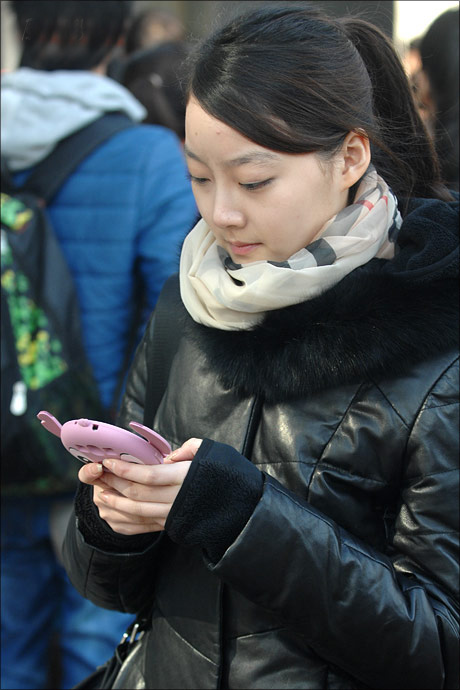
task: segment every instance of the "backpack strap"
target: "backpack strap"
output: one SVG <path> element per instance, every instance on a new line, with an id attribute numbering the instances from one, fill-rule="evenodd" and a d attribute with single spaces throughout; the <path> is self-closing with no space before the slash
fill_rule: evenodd
<path id="1" fill-rule="evenodd" d="M 121 112 L 111 112 L 102 116 L 87 126 L 63 139 L 47 157 L 37 165 L 21 187 L 21 190 L 31 192 L 37 195 L 47 203 L 52 199 L 64 182 L 82 161 L 94 150 L 105 141 L 121 130 L 138 125 L 130 118 Z"/>
<path id="2" fill-rule="evenodd" d="M 147 366 L 147 381 L 144 408 L 144 425 L 152 428 L 155 415 L 167 386 L 171 365 L 178 348 L 181 336 L 181 329 L 177 327 L 178 323 L 174 310 L 180 302 L 180 292 L 178 275 L 174 274 L 167 279 L 163 287 L 154 310 L 153 356 L 148 359 Z"/>

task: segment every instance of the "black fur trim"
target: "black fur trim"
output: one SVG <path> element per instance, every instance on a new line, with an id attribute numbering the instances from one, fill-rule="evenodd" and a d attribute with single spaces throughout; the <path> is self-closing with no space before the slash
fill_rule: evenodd
<path id="1" fill-rule="evenodd" d="M 224 331 L 199 325 L 188 318 L 186 328 L 189 335 L 204 353 L 223 386 L 246 395 L 261 395 L 268 403 L 303 397 L 320 390 L 346 384 L 404 375 L 411 366 L 451 350 L 458 351 L 458 217 L 459 203 L 457 199 L 449 204 L 436 199 L 412 199 L 408 205 L 408 211 L 398 235 L 396 256 L 390 261 L 375 259 L 352 272 L 335 286 L 312 300 L 279 310 L 268 312 L 261 324 L 249 331 Z"/>
<path id="2" fill-rule="evenodd" d="M 268 312 L 262 323 L 250 331 L 223 331 L 188 322 L 188 333 L 203 351 L 224 387 L 233 388 L 245 395 L 255 394 L 263 396 L 268 403 L 302 397 L 323 389 L 364 380 L 402 375 L 413 364 L 458 347 L 458 312 L 457 281 L 452 279 L 425 285 L 411 285 L 385 270 L 386 261 L 374 260 L 364 268 L 356 270 L 331 289 L 312 300 L 280 310 Z"/>

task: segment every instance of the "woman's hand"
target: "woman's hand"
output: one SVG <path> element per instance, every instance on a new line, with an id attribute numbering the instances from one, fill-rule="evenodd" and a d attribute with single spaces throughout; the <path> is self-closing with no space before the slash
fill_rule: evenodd
<path id="1" fill-rule="evenodd" d="M 171 463 L 173 462 L 193 460 L 202 442 L 202 439 L 190 438 L 180 447 L 174 451 L 169 455 L 165 458 L 164 463 Z"/>
<path id="2" fill-rule="evenodd" d="M 105 520 L 115 532 L 125 535 L 131 535 L 162 531 L 171 508 L 187 474 L 192 460 L 201 444 L 201 439 L 192 438 L 185 442 L 182 446 L 166 457 L 163 464 L 155 465 L 142 465 L 121 460 L 111 459 L 104 460 L 102 464 L 88 463 L 79 470 L 79 479 L 84 483 L 90 484 L 94 486 L 93 500 L 97 507 L 101 518 Z"/>

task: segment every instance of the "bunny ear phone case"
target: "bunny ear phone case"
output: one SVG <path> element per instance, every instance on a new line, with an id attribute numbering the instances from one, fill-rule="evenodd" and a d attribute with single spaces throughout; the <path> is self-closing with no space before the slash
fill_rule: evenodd
<path id="1" fill-rule="evenodd" d="M 172 450 L 168 442 L 161 436 L 147 427 L 136 422 L 131 422 L 130 426 L 137 434 L 107 423 L 82 418 L 69 421 L 62 425 L 55 417 L 46 411 L 41 411 L 36 416 L 47 430 L 60 438 L 64 446 L 71 454 L 82 462 L 101 462 L 106 458 L 113 458 L 141 464 L 159 464 Z"/>

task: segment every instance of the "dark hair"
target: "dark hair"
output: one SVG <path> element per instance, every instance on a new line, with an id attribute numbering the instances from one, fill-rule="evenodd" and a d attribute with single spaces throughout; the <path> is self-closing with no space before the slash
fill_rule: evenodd
<path id="1" fill-rule="evenodd" d="M 153 48 L 139 51 L 128 56 L 121 64 L 118 77 L 122 84 L 143 104 L 147 111 L 145 123 L 162 125 L 172 130 L 183 140 L 185 136 L 185 99 L 182 85 L 184 66 L 184 62 L 188 52 L 185 44 L 176 41 L 162 43 Z"/>
<path id="2" fill-rule="evenodd" d="M 23 47 L 20 65 L 49 71 L 60 69 L 73 70 L 87 70 L 96 67 L 109 55 L 126 30 L 126 23 L 132 3 L 125 0 L 14 0 L 10 3 L 16 17 Z"/>
<path id="3" fill-rule="evenodd" d="M 237 17 L 202 41 L 192 58 L 187 93 L 194 96 L 209 114 L 224 122 L 261 146 L 288 153 L 316 152 L 332 157 L 350 131 L 363 131 L 371 141 L 372 162 L 397 195 L 436 197 L 450 199 L 450 195 L 440 182 L 438 164 L 432 143 L 416 109 L 409 83 L 401 63 L 390 42 L 380 30 L 366 21 L 355 17 L 329 18 L 312 6 L 272 6 L 250 11 Z"/>
<path id="4" fill-rule="evenodd" d="M 453 8 L 443 13 L 431 24 L 426 33 L 420 40 L 419 49 L 422 62 L 422 67 L 428 78 L 430 94 L 436 108 L 434 127 L 435 146 L 440 160 L 442 176 L 451 187 L 458 190 L 459 186 L 459 94 L 458 90 L 459 78 L 459 8 Z"/>

